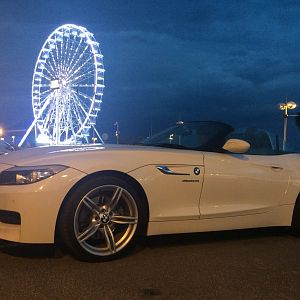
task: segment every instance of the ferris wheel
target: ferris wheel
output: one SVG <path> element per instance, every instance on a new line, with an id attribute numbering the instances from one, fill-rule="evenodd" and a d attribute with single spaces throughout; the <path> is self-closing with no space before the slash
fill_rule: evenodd
<path id="1" fill-rule="evenodd" d="M 40 52 L 35 65 L 32 83 L 32 105 L 34 117 L 34 121 L 28 129 L 21 142 L 23 143 L 30 131 L 35 128 L 36 141 L 43 141 L 49 144 L 74 144 L 88 141 L 90 129 L 93 128 L 102 143 L 103 142 L 95 127 L 96 119 L 97 115 L 101 108 L 104 85 L 104 77 L 103 56 L 100 51 L 99 44 L 94 37 L 86 28 L 71 24 L 67 24 L 57 28 L 46 40 Z"/>

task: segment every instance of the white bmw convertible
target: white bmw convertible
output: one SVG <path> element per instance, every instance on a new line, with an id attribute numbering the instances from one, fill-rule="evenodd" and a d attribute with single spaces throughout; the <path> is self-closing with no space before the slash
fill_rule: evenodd
<path id="1" fill-rule="evenodd" d="M 179 233 L 213 231 L 272 226 L 291 226 L 296 233 L 300 233 L 300 155 L 296 153 L 283 153 L 266 132 L 252 128 L 236 131 L 229 125 L 218 122 L 192 122 L 177 125 L 149 138 L 139 145 L 131 146 L 103 145 L 42 147 L 18 151 L 0 156 L 0 239 L 23 243 L 54 243 L 60 240 L 74 256 L 81 260 L 94 261 L 114 258 L 123 253 L 133 245 L 138 236 Z"/>

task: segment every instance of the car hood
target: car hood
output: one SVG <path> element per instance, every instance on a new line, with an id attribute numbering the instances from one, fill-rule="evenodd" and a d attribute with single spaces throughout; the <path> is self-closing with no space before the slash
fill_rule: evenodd
<path id="1" fill-rule="evenodd" d="M 13 152 L 0 156 L 0 164 L 4 165 L 27 166 L 46 165 L 59 164 L 74 168 L 86 173 L 90 173 L 94 171 L 105 170 L 117 170 L 125 172 L 129 172 L 140 167 L 153 164 L 157 165 L 161 164 L 182 165 L 203 165 L 203 154 L 198 151 L 171 149 L 158 147 L 142 146 L 120 145 L 96 145 L 59 146 L 41 147 L 31 148 Z"/>

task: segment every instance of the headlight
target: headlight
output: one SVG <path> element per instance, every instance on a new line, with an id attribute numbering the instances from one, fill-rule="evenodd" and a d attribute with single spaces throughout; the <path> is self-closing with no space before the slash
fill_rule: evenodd
<path id="1" fill-rule="evenodd" d="M 17 167 L 13 167 L 1 172 L 0 175 L 0 185 L 18 185 L 34 183 L 47 178 L 56 174 L 66 169 L 68 167 L 61 165 L 46 165 L 48 166 Z"/>

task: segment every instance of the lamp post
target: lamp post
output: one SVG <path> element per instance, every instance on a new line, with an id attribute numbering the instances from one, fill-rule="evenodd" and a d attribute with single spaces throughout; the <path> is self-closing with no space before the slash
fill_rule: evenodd
<path id="1" fill-rule="evenodd" d="M 287 131 L 288 115 L 289 117 L 288 111 L 296 108 L 297 106 L 297 104 L 295 102 L 291 101 L 287 102 L 287 100 L 285 103 L 281 103 L 278 105 L 279 109 L 283 111 L 284 125 L 283 145 L 283 151 L 285 151 L 286 145 L 287 135 Z"/>
<path id="2" fill-rule="evenodd" d="M 119 133 L 120 135 L 119 127 L 119 123 L 116 121 L 114 125 L 116 129 L 115 133 L 116 139 L 116 143 L 119 144 Z"/>

